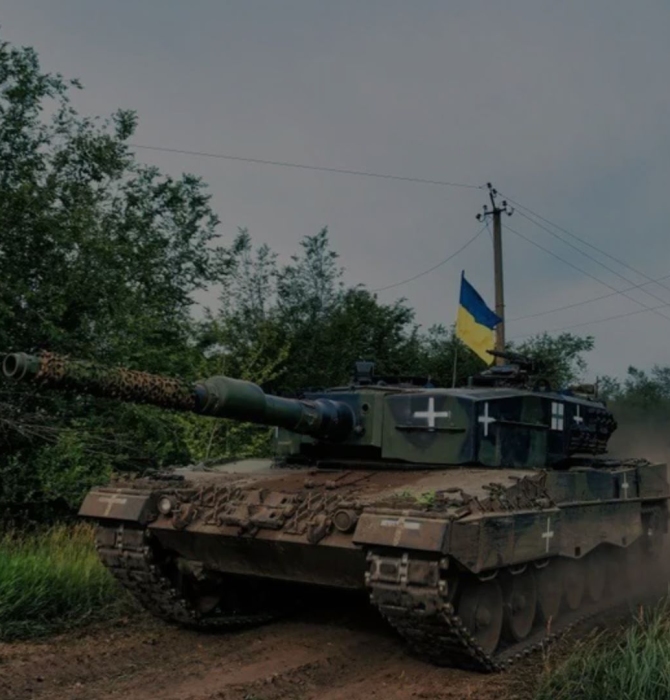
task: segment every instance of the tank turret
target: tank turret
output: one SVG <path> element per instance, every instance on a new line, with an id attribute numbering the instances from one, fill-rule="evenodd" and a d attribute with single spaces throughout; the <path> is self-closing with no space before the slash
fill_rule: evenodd
<path id="1" fill-rule="evenodd" d="M 345 403 L 324 398 L 311 401 L 284 398 L 265 394 L 259 386 L 251 382 L 222 376 L 215 376 L 191 385 L 178 379 L 122 368 L 107 368 L 91 362 L 71 360 L 65 357 L 49 353 L 34 355 L 16 353 L 5 355 L 2 367 L 4 376 L 9 379 L 31 382 L 51 388 L 69 390 L 136 403 L 149 404 L 169 409 L 278 427 L 299 434 L 313 436 L 323 440 L 341 441 L 355 429 L 355 416 L 350 406 Z"/>
<path id="2" fill-rule="evenodd" d="M 275 455 L 286 463 L 316 463 L 322 467 L 364 462 L 379 469 L 396 462 L 409 469 L 427 465 L 472 465 L 531 468 L 538 464 L 557 465 L 578 454 L 602 454 L 616 425 L 611 413 L 599 402 L 551 391 L 549 387 L 529 388 L 528 362 L 514 355 L 512 363 L 481 374 L 467 387 L 451 389 L 435 388 L 429 380 L 407 377 L 375 378 L 372 363 L 358 363 L 350 385 L 302 394 L 299 399 L 268 395 L 256 384 L 219 375 L 191 384 L 178 379 L 121 368 L 107 368 L 93 362 L 74 360 L 48 353 L 33 355 L 18 353 L 5 356 L 2 369 L 6 378 L 130 402 L 150 404 L 169 409 L 277 427 Z"/>

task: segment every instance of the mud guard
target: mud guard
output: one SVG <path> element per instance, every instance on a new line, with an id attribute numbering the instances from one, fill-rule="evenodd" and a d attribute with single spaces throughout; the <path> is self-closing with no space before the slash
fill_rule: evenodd
<path id="1" fill-rule="evenodd" d="M 143 525 L 153 519 L 156 513 L 155 504 L 155 497 L 149 492 L 145 492 L 129 489 L 98 488 L 91 491 L 87 494 L 79 510 L 79 516 L 100 521 L 110 520 L 132 522 Z"/>
<path id="2" fill-rule="evenodd" d="M 367 545 L 396 547 L 434 552 L 442 552 L 447 538 L 448 524 L 446 520 L 431 519 L 402 514 L 397 512 L 388 514 L 370 513 L 363 513 L 359 519 L 353 538 L 354 543 L 361 545 Z"/>

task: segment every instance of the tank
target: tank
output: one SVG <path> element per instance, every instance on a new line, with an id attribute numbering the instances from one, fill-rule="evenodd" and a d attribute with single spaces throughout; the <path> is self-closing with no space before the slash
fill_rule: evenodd
<path id="1" fill-rule="evenodd" d="M 554 390 L 525 357 L 502 353 L 506 364 L 489 368 L 460 388 L 437 388 L 421 378 L 376 378 L 373 363 L 359 362 L 348 385 L 289 398 L 269 395 L 253 383 L 220 376 L 190 384 L 171 378 L 73 360 L 47 353 L 34 356 L 18 353 L 5 356 L 2 370 L 7 379 L 198 414 L 276 427 L 273 457 L 173 468 L 91 489 L 81 505 L 80 515 L 97 523 L 97 549 L 104 564 L 149 611 L 167 620 L 194 628 L 230 628 L 264 622 L 286 612 L 286 603 L 301 604 L 303 586 L 359 591 L 403 637 L 409 649 L 432 663 L 485 671 L 498 670 L 546 644 L 576 623 L 617 607 L 630 595 L 634 571 L 651 571 L 667 529 L 669 488 L 666 464 L 606 457 L 607 443 L 617 425 L 612 414 L 588 386 Z"/>

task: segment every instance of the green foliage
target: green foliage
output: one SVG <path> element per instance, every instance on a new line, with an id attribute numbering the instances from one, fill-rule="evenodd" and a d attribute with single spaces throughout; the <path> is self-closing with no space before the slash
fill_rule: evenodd
<path id="1" fill-rule="evenodd" d="M 214 420 L 210 418 L 189 414 L 182 414 L 175 417 L 182 432 L 182 437 L 192 459 L 198 461 L 265 456 L 271 455 L 271 439 L 274 432 L 273 428 L 237 422 L 230 420 Z M 254 348 L 243 358 L 244 366 L 240 367 L 239 358 L 235 358 L 237 371 L 234 376 L 261 384 L 271 381 L 278 376 L 278 367 L 286 359 L 287 349 L 281 348 L 272 350 L 261 343 L 260 347 Z M 202 361 L 201 376 L 226 375 L 232 374 L 228 368 L 230 357 L 222 352 Z M 211 343 L 217 338 L 225 343 L 225 336 L 221 328 L 215 323 L 210 326 L 208 336 Z M 276 356 L 272 357 L 271 352 L 277 352 Z"/>
<path id="2" fill-rule="evenodd" d="M 608 377 L 599 378 L 599 394 L 606 400 L 619 425 L 611 442 L 611 451 L 618 456 L 631 456 L 637 452 L 652 460 L 667 461 L 670 450 L 670 437 L 668 431 L 670 420 L 670 367 L 654 367 L 649 373 L 630 366 L 623 381 Z"/>
<path id="3" fill-rule="evenodd" d="M 0 252 L 3 262 L 3 286 L 0 295 L 0 348 L 47 348 L 80 355 L 89 354 L 103 361 L 132 360 L 159 371 L 173 369 L 169 350 L 177 347 L 181 353 L 189 331 L 190 293 L 213 278 L 219 251 L 214 245 L 216 220 L 201 181 L 188 175 L 176 180 L 135 162 L 126 142 L 134 133 L 137 118 L 130 112 L 118 112 L 103 122 L 78 116 L 69 102 L 69 87 L 61 77 L 42 73 L 33 49 L 12 49 L 4 42 L 0 46 L 0 155 L 3 165 L 0 181 Z M 52 119 L 41 119 L 44 108 L 51 107 Z"/>
<path id="4" fill-rule="evenodd" d="M 0 639 L 6 640 L 38 635 L 59 630 L 115 615 L 131 607 L 132 603 L 100 562 L 93 544 L 93 532 L 91 526 L 80 524 L 74 527 L 58 526 L 47 531 L 30 534 L 8 533 L 0 537 Z"/>
<path id="5" fill-rule="evenodd" d="M 592 336 L 580 337 L 566 332 L 554 337 L 544 332 L 515 346 L 513 344 L 511 349 L 540 362 L 544 369 L 543 376 L 548 379 L 553 386 L 562 387 L 579 380 L 587 365 L 583 355 L 594 348 L 594 340 Z"/>
<path id="6" fill-rule="evenodd" d="M 36 51 L 0 43 L 0 251 L 4 279 L 0 294 L 0 349 L 32 351 L 42 349 L 191 378 L 195 359 L 201 354 L 194 343 L 195 329 L 190 310 L 193 292 L 218 278 L 225 256 L 215 233 L 216 221 L 203 182 L 190 175 L 175 179 L 136 162 L 127 144 L 137 125 L 135 113 L 119 111 L 104 121 L 79 116 L 70 104 L 70 92 L 79 85 L 41 71 Z M 0 425 L 0 504 L 46 503 L 58 498 L 73 506 L 92 481 L 104 480 L 112 468 L 143 468 L 189 457 L 174 420 L 147 409 L 117 407 L 83 397 L 73 398 L 5 384 Z"/>
<path id="7" fill-rule="evenodd" d="M 630 365 L 623 383 L 616 379 L 609 377 L 600 378 L 600 393 L 606 399 L 620 404 L 624 404 L 632 409 L 645 410 L 661 407 L 670 408 L 670 367 L 664 367 L 654 366 L 649 374 Z"/>
<path id="8" fill-rule="evenodd" d="M 468 378 L 484 370 L 486 366 L 482 360 L 456 337 L 454 324 L 448 331 L 443 325 L 436 325 L 429 328 L 426 332 L 419 335 L 419 345 L 417 365 L 421 374 L 431 377 L 441 386 L 452 386 L 454 378 L 454 361 L 456 361 L 456 385 L 461 386 L 465 384 Z"/>
<path id="9" fill-rule="evenodd" d="M 423 506 L 430 506 L 434 505 L 436 501 L 437 495 L 435 491 L 431 491 L 429 492 L 425 492 L 420 495 L 417 499 L 418 503 Z"/>
<path id="10" fill-rule="evenodd" d="M 82 490 L 107 481 L 111 471 L 111 462 L 104 453 L 97 459 L 92 459 L 92 452 L 89 448 L 88 436 L 85 431 L 67 430 L 60 433 L 52 446 L 37 451 L 32 465 L 38 480 L 43 497 L 49 502 L 61 497 L 72 510 L 78 507 Z"/>
<path id="11" fill-rule="evenodd" d="M 578 643 L 577 647 L 565 662 L 547 672 L 541 679 L 539 688 L 535 696 L 536 700 L 666 700 L 670 686 L 670 606 L 667 601 L 654 609 L 643 612 L 624 632 L 601 634 L 593 639 Z"/>

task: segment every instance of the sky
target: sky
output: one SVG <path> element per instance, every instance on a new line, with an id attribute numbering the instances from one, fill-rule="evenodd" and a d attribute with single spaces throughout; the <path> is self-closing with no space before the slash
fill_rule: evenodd
<path id="1" fill-rule="evenodd" d="M 488 182 L 523 206 L 502 221 L 507 338 L 563 329 L 596 338 L 586 380 L 605 374 L 623 376 L 628 366 L 670 365 L 670 308 L 603 319 L 670 302 L 670 279 L 627 292 L 632 299 L 613 293 L 670 274 L 670 4 L 665 0 L 602 0 L 549 2 L 545 0 L 337 0 L 0 0 L 0 35 L 13 44 L 34 46 L 45 70 L 81 80 L 85 89 L 74 98 L 80 113 L 107 116 L 120 107 L 137 110 L 140 121 L 134 144 L 221 154 L 480 186 Z M 482 228 L 475 216 L 489 200 L 485 190 L 265 165 L 138 149 L 138 158 L 172 174 L 194 173 L 208 182 L 225 244 L 244 226 L 257 244 L 267 243 L 285 260 L 298 250 L 300 239 L 327 226 L 349 284 L 363 283 L 371 289 L 393 285 L 418 274 L 453 254 Z M 433 272 L 378 293 L 383 303 L 405 298 L 424 327 L 455 322 L 461 270 L 493 307 L 493 262 L 491 238 L 485 230 L 469 247 Z M 529 209 L 579 238 L 540 223 L 602 263 L 598 264 L 527 219 Z M 546 311 L 606 295 L 605 299 L 552 313 Z M 599 248 L 630 267 L 605 257 L 580 242 Z"/>

